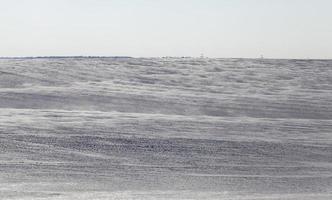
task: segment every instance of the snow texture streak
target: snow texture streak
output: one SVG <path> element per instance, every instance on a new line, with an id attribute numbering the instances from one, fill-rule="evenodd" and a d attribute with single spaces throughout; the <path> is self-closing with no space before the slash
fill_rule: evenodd
<path id="1" fill-rule="evenodd" d="M 49 199 L 54 200 L 81 199 L 158 199 L 314 199 L 332 199 L 332 61 L 314 60 L 216 59 L 172 58 L 39 58 L 35 59 L 0 59 L 0 199 Z"/>

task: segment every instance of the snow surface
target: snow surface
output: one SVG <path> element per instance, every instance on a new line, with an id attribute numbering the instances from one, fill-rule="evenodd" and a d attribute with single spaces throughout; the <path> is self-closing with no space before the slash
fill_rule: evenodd
<path id="1" fill-rule="evenodd" d="M 332 199 L 332 60 L 286 60 L 240 59 L 158 58 L 37 58 L 33 59 L 0 59 L 0 199 L 54 199 L 58 200 L 75 199 L 224 199 Z"/>

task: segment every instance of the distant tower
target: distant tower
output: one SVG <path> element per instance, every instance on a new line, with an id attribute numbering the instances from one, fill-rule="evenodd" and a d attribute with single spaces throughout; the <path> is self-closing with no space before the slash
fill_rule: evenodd
<path id="1" fill-rule="evenodd" d="M 202 52 L 200 58 L 203 59 L 204 58 L 204 54 Z"/>
<path id="2" fill-rule="evenodd" d="M 260 58 L 263 59 L 264 59 L 264 56 L 262 54 Z"/>

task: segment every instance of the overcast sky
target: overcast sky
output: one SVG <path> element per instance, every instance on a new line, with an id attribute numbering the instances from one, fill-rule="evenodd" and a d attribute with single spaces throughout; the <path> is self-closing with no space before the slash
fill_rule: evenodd
<path id="1" fill-rule="evenodd" d="M 164 56 L 198 56 L 202 53 L 210 57 L 259 57 L 263 55 L 269 58 L 332 58 L 332 0 L 326 0 L 0 0 L 0 56 L 44 56 L 59 55 L 68 56 L 72 55 L 127 56 L 147 57 Z"/>

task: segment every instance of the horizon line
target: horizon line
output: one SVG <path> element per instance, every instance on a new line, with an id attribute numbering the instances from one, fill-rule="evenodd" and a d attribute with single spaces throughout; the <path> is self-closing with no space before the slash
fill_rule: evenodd
<path id="1" fill-rule="evenodd" d="M 332 58 L 291 58 L 263 57 L 222 57 L 194 56 L 150 56 L 152 57 L 146 56 L 78 56 L 72 55 L 74 56 L 68 55 L 70 56 L 0 56 L 0 59 L 55 59 L 76 58 L 124 58 L 122 59 L 129 58 L 195 58 L 216 59 L 248 59 L 267 60 L 332 60 Z"/>

